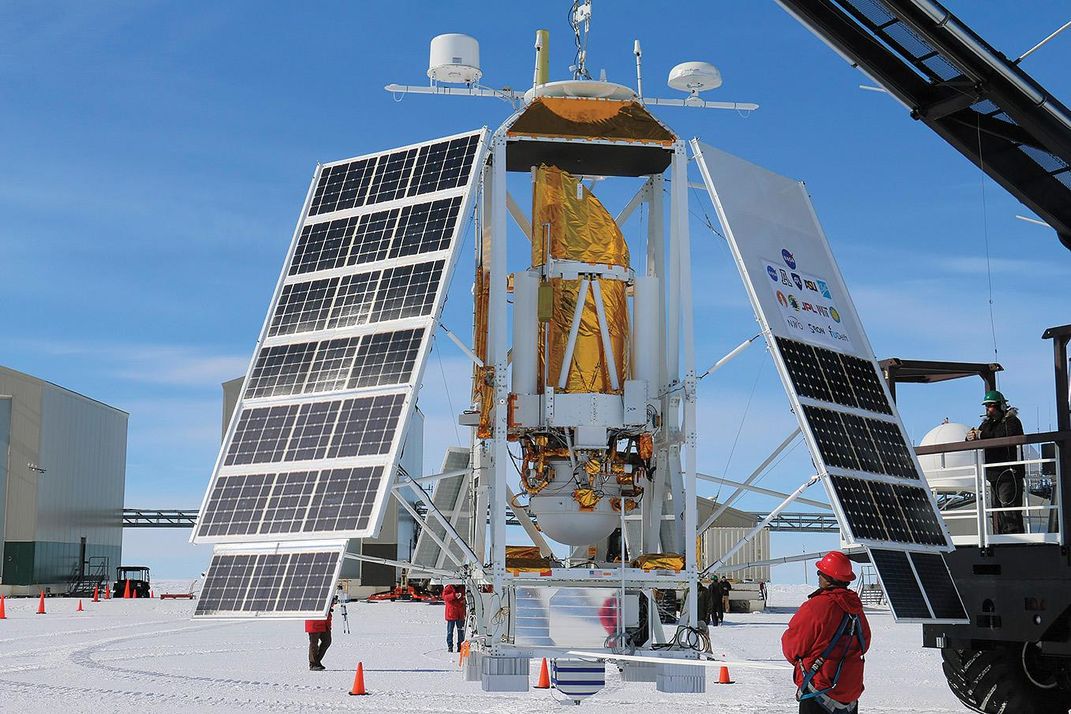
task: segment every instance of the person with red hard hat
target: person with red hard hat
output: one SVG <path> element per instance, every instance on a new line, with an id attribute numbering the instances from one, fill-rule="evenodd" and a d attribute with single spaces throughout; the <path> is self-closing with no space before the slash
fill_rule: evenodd
<path id="1" fill-rule="evenodd" d="M 832 551 L 817 562 L 819 589 L 810 595 L 790 621 L 781 641 L 784 657 L 794 665 L 794 677 L 800 714 L 857 714 L 858 700 L 863 691 L 864 654 L 869 649 L 871 632 L 858 595 L 848 588 L 848 583 L 855 579 L 851 561 L 840 551 Z"/>
<path id="2" fill-rule="evenodd" d="M 465 590 L 463 585 L 447 584 L 442 593 L 442 597 L 445 604 L 445 617 L 447 624 L 447 643 L 449 653 L 454 651 L 453 639 L 455 630 L 457 634 L 457 647 L 459 652 L 465 639 L 465 621 L 466 613 Z"/>

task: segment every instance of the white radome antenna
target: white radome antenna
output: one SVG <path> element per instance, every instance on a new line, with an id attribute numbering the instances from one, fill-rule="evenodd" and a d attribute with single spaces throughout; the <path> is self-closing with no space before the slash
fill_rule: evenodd
<path id="1" fill-rule="evenodd" d="M 690 95 L 685 101 L 686 104 L 701 104 L 703 100 L 698 96 L 701 92 L 719 88 L 722 84 L 722 78 L 719 70 L 710 63 L 698 61 L 679 63 L 671 69 L 668 78 L 668 84 L 671 88 L 686 92 Z"/>
<path id="2" fill-rule="evenodd" d="M 480 65 L 478 41 L 474 37 L 460 33 L 441 34 L 431 40 L 428 73 L 432 86 L 388 84 L 383 89 L 396 95 L 415 94 L 491 97 L 507 100 L 516 106 L 529 103 L 541 96 L 600 98 L 620 101 L 634 99 L 645 105 L 733 110 L 747 112 L 758 109 L 758 104 L 738 102 L 716 102 L 703 100 L 698 94 L 722 86 L 721 72 L 712 64 L 705 62 L 685 62 L 674 67 L 669 76 L 669 86 L 689 93 L 686 99 L 668 99 L 643 96 L 641 62 L 642 54 L 638 40 L 634 41 L 633 52 L 636 58 L 637 86 L 635 90 L 622 85 L 606 81 L 604 73 L 599 80 L 589 79 L 585 68 L 586 50 L 582 38 L 578 50 L 578 65 L 570 68 L 574 73 L 586 76 L 562 81 L 549 81 L 549 33 L 540 29 L 536 42 L 537 57 L 532 87 L 524 92 L 508 88 L 496 89 L 478 85 L 483 73 Z M 579 3 L 572 18 L 575 22 L 574 31 L 583 24 L 585 36 L 590 19 L 590 2 Z"/>
<path id="3" fill-rule="evenodd" d="M 430 79 L 439 83 L 472 85 L 482 77 L 479 59 L 479 42 L 469 35 L 457 33 L 440 34 L 433 38 L 430 44 L 429 68 L 426 73 Z"/>

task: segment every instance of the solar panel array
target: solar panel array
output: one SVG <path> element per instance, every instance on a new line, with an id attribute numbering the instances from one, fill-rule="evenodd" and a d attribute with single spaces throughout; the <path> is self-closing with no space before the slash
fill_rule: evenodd
<path id="1" fill-rule="evenodd" d="M 887 591 L 897 616 L 912 619 L 963 619 L 963 610 L 940 553 L 952 549 L 952 543 L 891 398 L 803 184 L 693 140 L 692 146 L 738 266 L 819 474 L 823 479 L 846 541 L 873 550 L 878 571 L 889 580 Z"/>
<path id="2" fill-rule="evenodd" d="M 217 550 L 213 557 L 197 602 L 195 618 L 235 618 L 265 616 L 296 618 L 316 618 L 325 616 L 331 601 L 343 558 L 345 542 L 328 546 L 286 551 L 256 549 L 238 550 Z"/>
<path id="3" fill-rule="evenodd" d="M 471 473 L 467 472 L 461 475 L 442 478 L 436 481 L 432 494 L 432 503 L 452 524 L 456 532 L 464 538 L 468 535 L 471 517 Z M 464 555 L 457 544 L 446 539 L 444 526 L 433 517 L 429 517 L 427 523 L 418 536 L 412 561 L 416 565 L 438 568 L 451 568 L 456 564 L 464 562 Z M 452 447 L 447 449 L 442 466 L 442 473 L 469 468 L 470 463 L 470 453 L 468 449 Z M 455 557 L 450 559 L 428 531 L 447 544 L 447 551 Z"/>
<path id="4" fill-rule="evenodd" d="M 775 337 L 774 341 L 800 403 L 802 416 L 809 428 L 825 468 L 825 474 L 843 514 L 850 542 L 887 548 L 894 544 L 945 548 L 948 542 L 945 529 L 919 470 L 910 444 L 904 434 L 881 381 L 876 363 L 821 347 L 782 337 Z"/>
<path id="5" fill-rule="evenodd" d="M 486 130 L 320 166 L 316 174 L 232 420 L 202 506 L 194 541 L 219 543 L 358 538 L 377 534 L 419 383 L 459 245 L 463 219 L 470 210 L 485 153 Z M 228 557 L 212 567 L 233 568 L 232 580 L 250 572 L 248 562 Z"/>

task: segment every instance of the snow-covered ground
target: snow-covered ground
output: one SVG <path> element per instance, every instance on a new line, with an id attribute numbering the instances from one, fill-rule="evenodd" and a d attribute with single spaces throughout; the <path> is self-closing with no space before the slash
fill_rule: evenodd
<path id="1" fill-rule="evenodd" d="M 337 618 L 333 645 L 325 658 L 326 672 L 310 672 L 307 667 L 307 640 L 300 622 L 211 622 L 190 620 L 191 601 L 112 600 L 94 604 L 84 601 L 85 612 L 75 612 L 76 600 L 49 599 L 46 615 L 35 615 L 37 599 L 8 600 L 6 620 L 0 620 L 0 711 L 37 712 L 69 711 L 152 712 L 306 711 L 437 712 L 488 714 L 499 712 L 560 712 L 554 691 L 532 690 L 523 694 L 489 694 L 460 677 L 456 656 L 446 652 L 441 606 L 405 603 L 349 603 L 350 634 L 344 634 Z M 921 633 L 918 625 L 895 625 L 887 611 L 869 612 L 874 643 L 867 660 L 863 712 L 965 712 L 948 690 L 940 670 L 939 653 L 919 647 Z M 605 690 L 581 706 L 580 711 L 620 714 L 679 711 L 724 711 L 736 714 L 795 712 L 789 671 L 733 668 L 734 686 L 717 686 L 717 669 L 710 669 L 705 695 L 674 695 L 657 692 L 653 683 L 624 683 L 611 665 Z M 808 591 L 805 586 L 772 586 L 770 610 L 761 614 L 730 616 L 725 626 L 712 629 L 714 651 L 728 659 L 780 663 L 779 638 L 788 620 Z M 357 661 L 363 662 L 370 697 L 348 697 Z M 532 662 L 533 684 L 539 662 Z"/>

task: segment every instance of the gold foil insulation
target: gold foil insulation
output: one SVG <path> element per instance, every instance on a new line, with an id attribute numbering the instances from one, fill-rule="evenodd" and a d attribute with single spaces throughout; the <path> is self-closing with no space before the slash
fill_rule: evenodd
<path id="1" fill-rule="evenodd" d="M 533 200 L 532 264 L 535 268 L 544 264 L 544 253 L 548 242 L 547 229 L 549 224 L 549 243 L 551 258 L 629 267 L 629 251 L 624 237 L 613 218 L 596 197 L 573 176 L 554 167 L 540 166 L 536 171 Z"/>
<path id="2" fill-rule="evenodd" d="M 597 199 L 573 176 L 554 167 L 541 166 L 536 172 L 534 192 L 532 258 L 533 266 L 542 266 L 548 246 L 551 259 L 629 267 L 629 251 L 624 237 L 613 218 Z M 603 344 L 594 292 L 589 280 L 584 300 L 579 328 L 565 386 L 559 389 L 561 372 L 582 280 L 551 278 L 540 293 L 542 302 L 548 284 L 550 289 L 550 312 L 546 330 L 541 329 L 539 339 L 540 360 L 538 381 L 540 392 L 547 387 L 542 378 L 546 374 L 549 385 L 564 393 L 609 393 L 613 391 Z M 629 317 L 625 282 L 601 278 L 599 282 L 619 392 L 628 374 Z"/>
<path id="3" fill-rule="evenodd" d="M 576 305 L 580 281 L 555 278 L 550 281 L 553 292 L 553 317 L 546 332 L 541 331 L 539 340 L 540 356 L 538 387 L 542 393 L 547 385 L 543 385 L 544 361 L 549 356 L 547 371 L 550 386 L 563 393 L 612 393 L 608 364 L 603 355 L 602 339 L 593 293 L 589 285 L 565 387 L 559 388 L 561 370 L 566 351 L 570 329 Z M 628 310 L 624 283 L 618 281 L 602 280 L 601 290 L 620 391 L 626 377 L 628 368 Z"/>
<path id="4" fill-rule="evenodd" d="M 509 128 L 508 136 L 603 139 L 615 141 L 653 143 L 671 147 L 677 137 L 657 120 L 638 101 L 612 101 L 603 99 L 563 97 L 542 97 L 534 100 Z"/>
<path id="5" fill-rule="evenodd" d="M 684 569 L 685 563 L 685 559 L 683 555 L 670 553 L 662 553 L 660 554 L 647 554 L 641 555 L 631 562 L 632 567 L 638 567 L 647 572 L 654 570 L 670 570 L 678 572 Z"/>
<path id="6" fill-rule="evenodd" d="M 487 346 L 489 299 L 489 287 L 488 272 L 478 265 L 476 271 L 474 289 L 474 320 L 475 324 L 474 337 L 474 351 L 484 363 L 484 366 L 474 365 L 472 388 L 473 403 L 478 407 L 480 415 L 476 438 L 485 439 L 490 438 L 493 434 L 491 412 L 494 402 L 494 365 L 488 365 Z"/>

